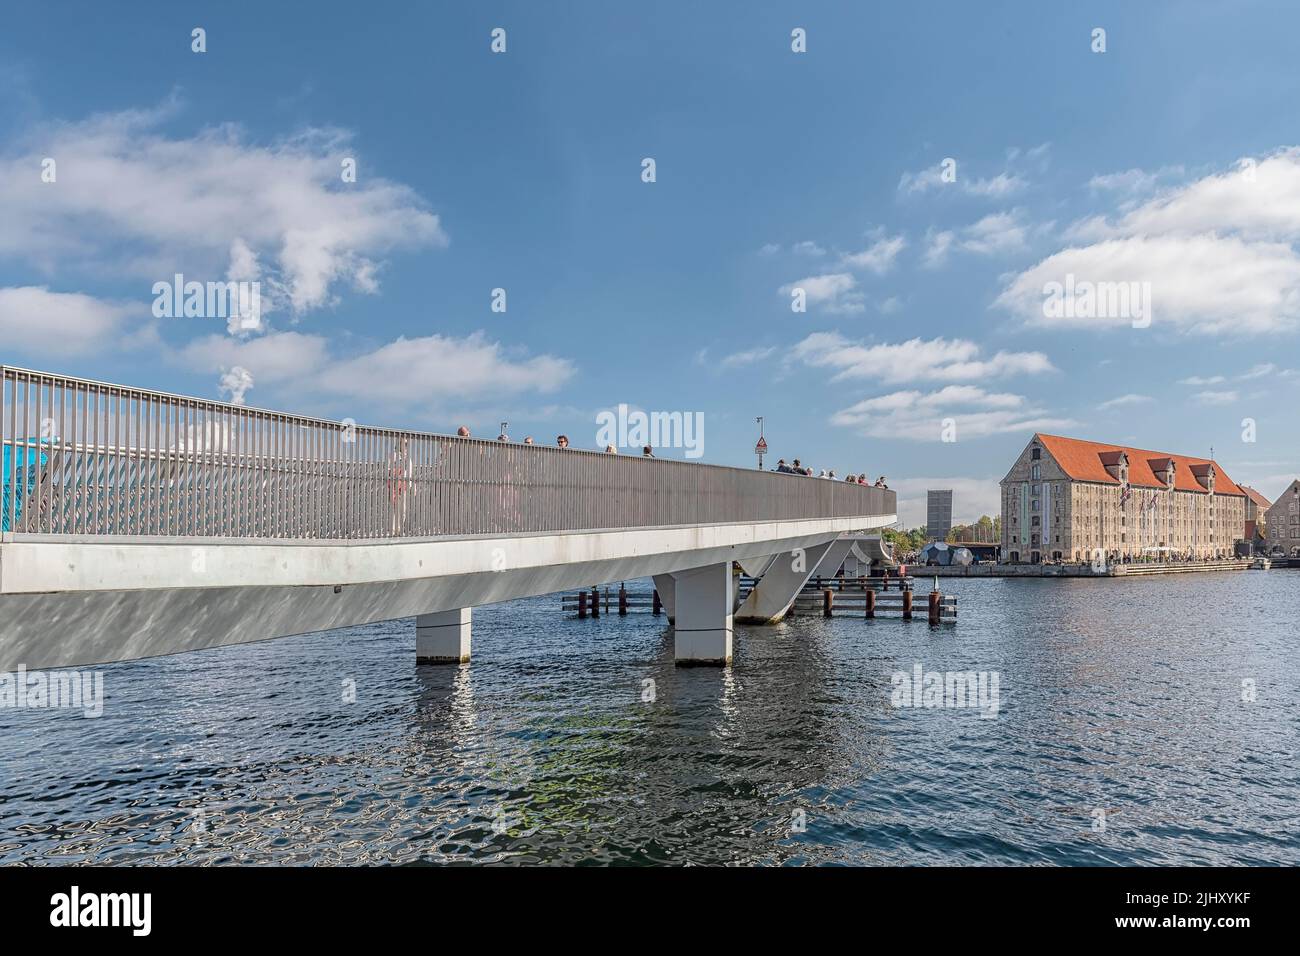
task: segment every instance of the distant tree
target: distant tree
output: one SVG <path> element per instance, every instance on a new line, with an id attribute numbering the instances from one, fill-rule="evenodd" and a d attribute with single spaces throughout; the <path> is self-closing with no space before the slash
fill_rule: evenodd
<path id="1" fill-rule="evenodd" d="M 928 540 L 925 525 L 908 530 L 887 528 L 882 533 L 884 540 L 890 544 L 896 551 L 911 552 L 917 551 L 924 547 Z"/>
<path id="2" fill-rule="evenodd" d="M 950 531 L 946 540 L 950 542 L 968 542 L 990 544 L 1000 542 L 1001 530 L 1001 519 L 983 515 L 973 524 L 955 526 Z"/>

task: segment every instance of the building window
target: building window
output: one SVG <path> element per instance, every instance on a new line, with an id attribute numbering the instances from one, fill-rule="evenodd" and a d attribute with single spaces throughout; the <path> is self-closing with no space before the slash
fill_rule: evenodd
<path id="1" fill-rule="evenodd" d="M 1037 481 L 1041 479 L 1041 467 L 1038 463 L 1031 466 L 1031 474 L 1032 480 Z"/>
<path id="2" fill-rule="evenodd" d="M 1041 460 L 1041 450 L 1039 447 L 1035 447 L 1032 449 L 1031 458 L 1034 460 Z"/>

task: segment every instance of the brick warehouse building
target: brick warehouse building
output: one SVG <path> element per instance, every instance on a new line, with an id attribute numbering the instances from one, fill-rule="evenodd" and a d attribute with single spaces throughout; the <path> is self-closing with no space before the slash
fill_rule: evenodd
<path id="1" fill-rule="evenodd" d="M 1300 557 L 1300 478 L 1291 483 L 1288 487 L 1266 511 L 1265 519 L 1268 553 L 1292 557 Z"/>
<path id="2" fill-rule="evenodd" d="M 1213 460 L 1036 433 L 1000 484 L 1002 499 L 1001 560 L 1016 563 L 1048 561 L 1088 562 L 1100 548 L 1109 562 L 1133 560 L 1142 556 L 1174 559 L 1231 557 L 1245 524 L 1246 495 Z"/>

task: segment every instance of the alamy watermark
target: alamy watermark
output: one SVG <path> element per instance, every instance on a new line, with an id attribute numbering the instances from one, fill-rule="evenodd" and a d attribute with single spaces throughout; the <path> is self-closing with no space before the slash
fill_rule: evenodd
<path id="1" fill-rule="evenodd" d="M 130 928 L 135 937 L 149 936 L 151 932 L 152 893 L 126 892 L 83 892 L 74 884 L 67 893 L 55 893 L 50 899 L 51 911 L 49 919 L 51 927 L 62 928 L 93 927 L 97 928 L 112 927 Z"/>
<path id="2" fill-rule="evenodd" d="M 891 704 L 896 708 L 964 708 L 979 709 L 981 718 L 997 718 L 1000 708 L 1000 674 L 996 671 L 926 671 L 923 664 L 915 662 L 911 672 L 895 671 L 892 676 Z"/>
<path id="3" fill-rule="evenodd" d="M 1076 280 L 1074 274 L 1068 273 L 1063 284 L 1052 280 L 1043 285 L 1044 301 L 1042 307 L 1044 317 L 1051 319 L 1119 319 L 1130 320 L 1133 328 L 1145 328 L 1151 325 L 1151 283 L 1147 281 L 1102 281 Z"/>
<path id="4" fill-rule="evenodd" d="M 231 323 L 232 328 L 255 330 L 261 328 L 261 289 L 259 281 L 232 280 L 228 281 L 186 282 L 182 273 L 176 273 L 173 281 L 158 281 L 152 287 L 152 293 L 155 297 L 152 310 L 156 318 L 219 318 L 239 321 Z"/>
<path id="5" fill-rule="evenodd" d="M 104 699 L 102 671 L 59 670 L 49 673 L 37 670 L 29 671 L 21 663 L 14 672 L 0 671 L 0 708 L 77 708 L 83 710 L 83 717 L 94 718 L 102 716 Z"/>
<path id="6" fill-rule="evenodd" d="M 634 448 L 683 448 L 685 458 L 694 459 L 703 457 L 704 417 L 703 412 L 659 411 L 647 412 L 629 409 L 628 404 L 619 404 L 616 411 L 605 410 L 596 415 L 598 428 L 596 441 L 597 447 Z"/>

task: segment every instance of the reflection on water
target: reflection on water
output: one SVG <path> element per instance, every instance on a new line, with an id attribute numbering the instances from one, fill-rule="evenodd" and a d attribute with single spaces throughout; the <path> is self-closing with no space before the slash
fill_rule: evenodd
<path id="1" fill-rule="evenodd" d="M 1108 581 L 946 581 L 961 601 L 959 627 L 935 632 L 923 622 L 806 618 L 767 628 L 737 628 L 734 669 L 676 668 L 665 620 L 643 614 L 583 621 L 560 617 L 557 597 L 475 610 L 474 663 L 468 667 L 416 666 L 410 620 L 105 668 L 105 716 L 88 720 L 75 711 L 0 709 L 0 862 L 395 863 L 474 861 L 521 863 L 1289 863 L 1300 862 L 1296 804 L 1299 572 L 1279 571 Z M 920 663 L 926 670 L 999 672 L 1002 712 L 992 721 L 964 709 L 892 710 L 890 675 Z M 1244 680 L 1254 681 L 1257 700 L 1242 700 Z"/>

